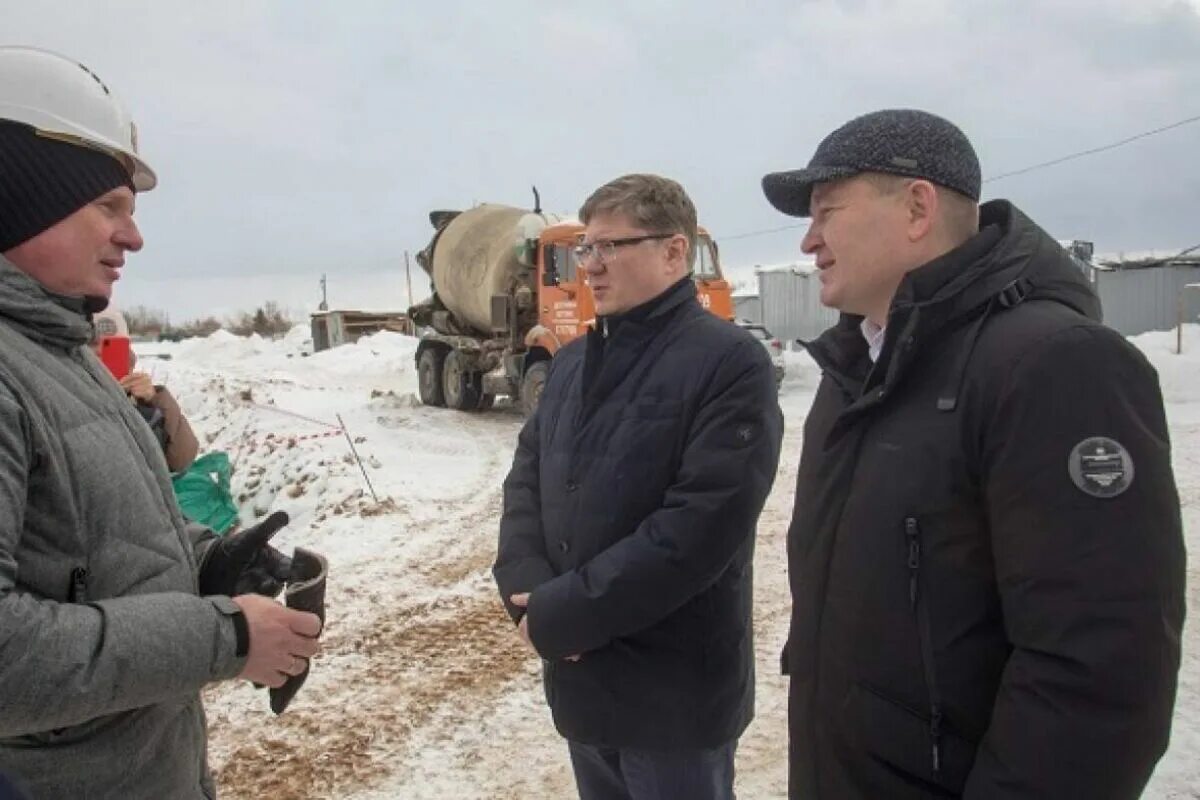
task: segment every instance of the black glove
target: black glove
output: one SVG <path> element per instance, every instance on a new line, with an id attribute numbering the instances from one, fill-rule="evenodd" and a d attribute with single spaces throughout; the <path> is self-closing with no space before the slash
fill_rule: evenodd
<path id="1" fill-rule="evenodd" d="M 226 536 L 212 546 L 199 572 L 199 587 L 201 596 L 214 595 L 234 596 L 251 593 L 274 597 L 279 594 L 291 571 L 291 559 L 268 544 L 271 537 L 288 523 L 289 517 L 285 512 L 275 512 L 256 525 Z"/>
<path id="2" fill-rule="evenodd" d="M 323 630 L 325 619 L 325 593 L 328 570 L 327 560 L 318 553 L 298 547 L 294 551 L 294 557 L 286 591 L 286 605 L 290 608 L 316 614 L 321 621 Z M 275 714 L 281 714 L 306 680 L 309 670 L 308 666 L 300 675 L 289 676 L 283 687 L 270 689 L 270 705 Z"/>

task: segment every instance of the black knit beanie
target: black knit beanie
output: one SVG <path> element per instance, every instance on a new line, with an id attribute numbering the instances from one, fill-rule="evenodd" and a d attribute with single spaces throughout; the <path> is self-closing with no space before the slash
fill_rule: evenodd
<path id="1" fill-rule="evenodd" d="M 38 135 L 31 126 L 0 120 L 0 255 L 46 230 L 92 201 L 123 184 L 133 190 L 132 180 L 127 170 L 117 159 L 97 150 Z"/>

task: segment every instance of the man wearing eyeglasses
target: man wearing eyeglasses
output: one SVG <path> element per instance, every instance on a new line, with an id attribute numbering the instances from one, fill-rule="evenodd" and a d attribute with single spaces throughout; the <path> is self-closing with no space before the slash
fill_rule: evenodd
<path id="1" fill-rule="evenodd" d="M 538 410 L 522 430 L 507 482 L 494 577 L 521 639 L 543 659 L 546 694 L 557 729 L 566 739 L 582 800 L 709 800 L 732 798 L 735 743 L 753 716 L 753 674 L 751 565 L 755 525 L 775 476 L 782 429 L 771 363 L 761 345 L 745 332 L 701 309 L 691 277 L 697 234 L 696 209 L 679 183 L 654 175 L 627 175 L 596 190 L 579 211 L 586 230 L 577 253 L 596 301 L 595 329 L 555 355 Z"/>

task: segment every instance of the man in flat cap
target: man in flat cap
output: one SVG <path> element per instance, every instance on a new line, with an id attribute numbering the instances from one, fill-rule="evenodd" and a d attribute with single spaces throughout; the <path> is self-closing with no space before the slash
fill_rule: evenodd
<path id="1" fill-rule="evenodd" d="M 30 799 L 117 798 L 124 800 L 209 800 L 216 795 L 206 759 L 206 726 L 199 692 L 206 684 L 238 676 L 274 687 L 307 670 L 307 659 L 316 653 L 320 619 L 253 593 L 278 593 L 284 560 L 265 543 L 287 518 L 282 513 L 224 540 L 182 518 L 160 447 L 141 415 L 89 348 L 92 313 L 104 309 L 127 256 L 144 244 L 133 216 L 137 194 L 154 188 L 157 178 L 139 155 L 132 120 L 104 83 L 82 65 L 54 53 L 0 45 L 0 776 L 0 795 L 24 792 Z"/>
<path id="2" fill-rule="evenodd" d="M 767 175 L 762 182 L 769 201 L 783 213 L 812 219 L 801 248 L 817 260 L 823 303 L 842 312 L 838 324 L 805 346 L 824 374 L 806 426 L 788 547 L 793 610 L 783 662 L 790 679 L 790 797 L 820 800 L 867 798 L 1136 798 L 1167 745 L 1180 655 L 1185 570 L 1179 503 L 1170 464 L 1168 434 L 1156 373 L 1138 350 L 1100 322 L 1099 303 L 1068 253 L 1012 204 L 998 199 L 980 206 L 980 166 L 968 138 L 950 122 L 919 110 L 886 110 L 856 118 L 826 137 L 805 169 Z"/>

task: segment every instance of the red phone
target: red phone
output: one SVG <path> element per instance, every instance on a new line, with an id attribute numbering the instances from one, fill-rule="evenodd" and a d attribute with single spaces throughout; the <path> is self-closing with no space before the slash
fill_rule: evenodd
<path id="1" fill-rule="evenodd" d="M 100 348 L 99 357 L 115 379 L 120 380 L 128 375 L 131 370 L 131 343 L 129 337 L 116 335 L 103 337 L 100 340 Z"/>

